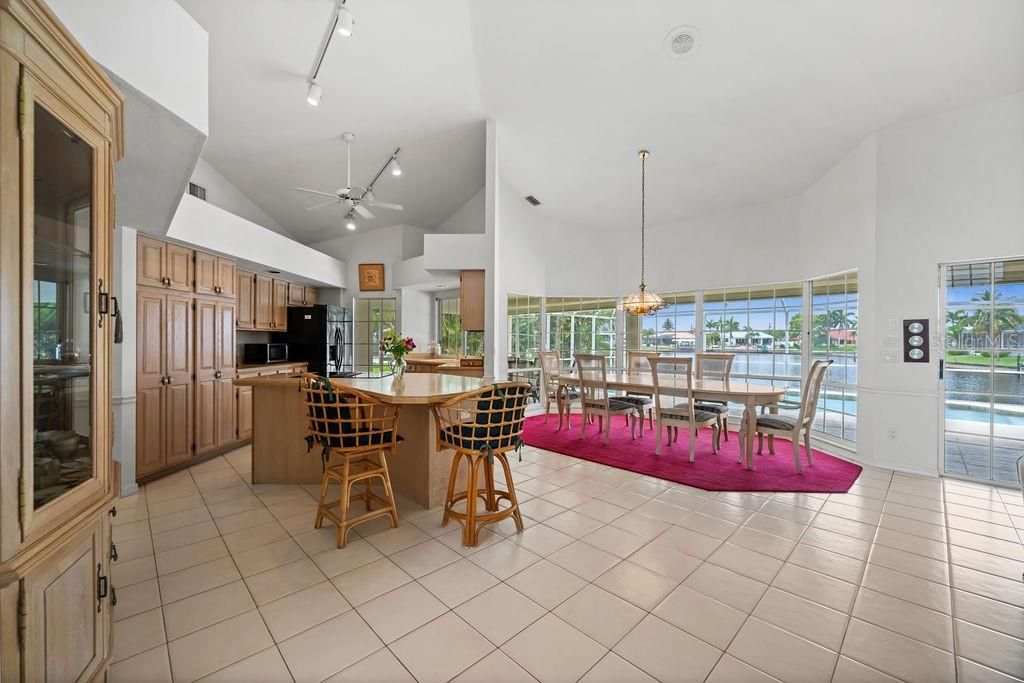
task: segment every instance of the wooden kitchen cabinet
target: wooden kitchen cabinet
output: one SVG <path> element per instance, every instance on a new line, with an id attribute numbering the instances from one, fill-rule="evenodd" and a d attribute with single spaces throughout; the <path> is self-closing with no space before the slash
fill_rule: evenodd
<path id="1" fill-rule="evenodd" d="M 194 454 L 192 443 L 193 403 L 193 321 L 192 300 L 191 296 L 140 289 L 137 299 L 137 381 L 136 476 L 143 476 L 177 463 L 188 461 Z"/>
<path id="2" fill-rule="evenodd" d="M 197 299 L 195 328 L 196 350 L 196 415 L 195 438 L 197 456 L 236 441 L 235 428 L 235 394 L 232 382 L 235 376 L 235 305 L 213 299 Z"/>
<path id="3" fill-rule="evenodd" d="M 268 331 L 273 329 L 274 316 L 273 297 L 274 290 L 272 278 L 256 274 L 254 282 L 254 329 Z"/>
<path id="4" fill-rule="evenodd" d="M 1 0 L 0 7 L 0 370 L 0 583 L 0 679 L 4 681 L 90 681 L 106 677 L 112 627 L 109 583 L 110 537 L 108 513 L 121 486 L 112 454 L 111 350 L 116 322 L 110 300 L 114 222 L 114 162 L 124 155 L 124 99 L 104 72 L 40 0 Z M 165 288 L 167 250 L 143 241 L 138 264 L 142 276 Z M 34 313 L 33 282 L 46 283 L 49 299 L 45 326 Z"/>
<path id="5" fill-rule="evenodd" d="M 194 277 L 194 252 L 186 247 L 169 243 L 146 236 L 139 235 L 137 239 L 137 282 L 141 285 L 159 287 L 176 291 L 192 291 Z"/>
<path id="6" fill-rule="evenodd" d="M 460 304 L 461 328 L 465 331 L 483 331 L 485 326 L 485 270 L 465 270 L 460 272 Z"/>
<path id="7" fill-rule="evenodd" d="M 194 285 L 194 252 L 190 249 L 179 245 L 167 243 L 165 254 L 165 272 L 167 279 L 166 287 L 171 290 L 185 292 L 192 292 Z"/>
<path id="8" fill-rule="evenodd" d="M 236 387 L 236 431 L 238 440 L 243 440 L 252 438 L 253 425 L 252 418 L 252 387 Z"/>
<path id="9" fill-rule="evenodd" d="M 273 331 L 287 331 L 287 318 L 288 294 L 289 282 L 282 280 L 274 279 L 272 290 L 272 327 Z"/>
<path id="10" fill-rule="evenodd" d="M 137 239 L 137 278 L 138 284 L 157 287 L 166 287 L 166 252 L 168 243 L 139 235 Z"/>
<path id="11" fill-rule="evenodd" d="M 288 297 L 287 302 L 289 306 L 304 306 L 306 302 L 305 295 L 305 287 L 302 285 L 294 283 L 288 283 Z"/>
<path id="12" fill-rule="evenodd" d="M 89 681 L 103 665 L 109 653 L 111 623 L 110 586 L 110 523 L 108 515 L 102 514 L 88 527 L 57 549 L 47 564 L 28 573 L 23 580 L 23 602 L 26 613 L 24 618 L 23 645 L 26 650 L 22 681 Z"/>
<path id="13" fill-rule="evenodd" d="M 237 315 L 236 328 L 250 330 L 255 328 L 255 324 L 254 273 L 238 270 L 236 278 L 237 288 Z"/>
<path id="14" fill-rule="evenodd" d="M 315 287 L 305 286 L 304 289 L 304 293 L 305 305 L 310 306 L 315 305 L 319 303 L 319 289 Z"/>
<path id="15" fill-rule="evenodd" d="M 236 266 L 233 260 L 198 251 L 195 254 L 195 294 L 228 297 L 235 297 L 237 289 L 236 274 Z"/>

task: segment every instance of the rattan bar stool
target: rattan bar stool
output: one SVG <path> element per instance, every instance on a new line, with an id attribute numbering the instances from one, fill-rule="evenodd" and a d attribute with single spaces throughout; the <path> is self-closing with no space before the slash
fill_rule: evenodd
<path id="1" fill-rule="evenodd" d="M 477 546 L 480 529 L 485 525 L 497 522 L 512 516 L 520 533 L 523 527 L 507 453 L 520 447 L 525 409 L 530 390 L 529 383 L 502 383 L 467 392 L 433 408 L 436 424 L 438 451 L 455 450 L 452 464 L 442 522 L 443 527 L 454 517 L 463 527 L 463 545 L 469 547 Z M 497 488 L 494 477 L 494 462 L 501 464 L 506 489 Z M 463 462 L 467 468 L 466 491 L 455 492 Z M 453 506 L 465 500 L 465 512 L 456 511 Z M 478 511 L 478 497 L 484 504 L 485 512 Z M 501 501 L 507 501 L 508 507 L 501 507 Z"/>
<path id="2" fill-rule="evenodd" d="M 309 421 L 309 434 L 306 439 L 309 449 L 320 447 L 325 465 L 314 527 L 320 528 L 325 517 L 338 526 L 337 548 L 345 548 L 348 530 L 354 526 L 382 516 L 390 516 L 392 528 L 397 527 L 398 518 L 387 465 L 387 456 L 394 454 L 401 437 L 397 435 L 399 407 L 383 404 L 371 396 L 351 387 L 333 385 L 328 378 L 306 373 L 302 378 L 301 385 Z M 340 497 L 333 501 L 326 501 L 331 481 L 340 485 Z M 362 500 L 366 511 L 353 517 L 349 516 L 350 507 Z M 383 496 L 373 490 L 377 480 L 383 485 Z M 357 493 L 352 491 L 358 485 Z"/>

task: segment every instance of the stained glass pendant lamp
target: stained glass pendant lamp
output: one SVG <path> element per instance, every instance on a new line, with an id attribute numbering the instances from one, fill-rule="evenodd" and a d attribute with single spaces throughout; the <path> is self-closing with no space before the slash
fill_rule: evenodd
<path id="1" fill-rule="evenodd" d="M 641 277 L 638 291 L 625 296 L 622 301 L 622 308 L 627 314 L 640 316 L 648 314 L 668 306 L 662 297 L 655 293 L 647 291 L 644 279 L 645 271 L 645 216 L 646 200 L 645 181 L 646 161 L 650 154 L 649 150 L 639 150 L 639 156 L 641 163 L 641 193 L 642 197 L 641 208 Z"/>

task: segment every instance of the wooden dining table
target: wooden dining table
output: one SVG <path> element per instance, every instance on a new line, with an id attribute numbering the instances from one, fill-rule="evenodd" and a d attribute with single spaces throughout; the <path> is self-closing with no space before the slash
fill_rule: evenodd
<path id="1" fill-rule="evenodd" d="M 756 412 L 758 406 L 766 406 L 773 413 L 777 412 L 778 404 L 786 394 L 786 388 L 726 379 L 693 379 L 692 384 L 694 401 L 713 401 L 740 404 L 744 406 L 744 416 L 746 433 L 741 435 L 746 468 L 755 470 L 753 456 L 753 444 L 756 433 Z M 607 375 L 608 390 L 641 394 L 654 395 L 654 378 L 651 372 L 609 371 Z M 659 375 L 659 388 L 662 394 L 674 396 L 685 396 L 688 392 L 686 376 L 670 377 Z M 558 378 L 557 407 L 561 425 L 563 415 L 568 407 L 563 398 L 563 388 L 579 388 L 579 377 L 574 373 L 562 373 Z"/>

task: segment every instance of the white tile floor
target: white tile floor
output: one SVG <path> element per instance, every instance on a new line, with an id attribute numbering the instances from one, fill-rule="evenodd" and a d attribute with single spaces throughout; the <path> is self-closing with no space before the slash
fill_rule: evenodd
<path id="1" fill-rule="evenodd" d="M 457 523 L 440 527 L 440 513 L 400 499 L 400 526 L 392 531 L 381 519 L 352 532 L 347 548 L 335 549 L 333 528 L 311 530 L 316 487 L 251 485 L 247 447 L 147 485 L 142 492 L 119 503 L 114 532 L 120 558 L 112 571 L 118 597 L 112 682 L 157 681 L 586 681 L 911 681 L 1014 681 L 1024 679 L 1024 505 L 1018 491 L 867 469 L 848 494 L 765 494 L 706 492 L 530 448 L 513 464 L 527 529 L 519 536 L 509 521 L 481 535 L 479 548 L 462 548 Z"/>

